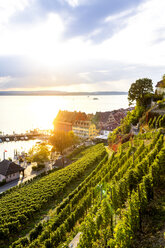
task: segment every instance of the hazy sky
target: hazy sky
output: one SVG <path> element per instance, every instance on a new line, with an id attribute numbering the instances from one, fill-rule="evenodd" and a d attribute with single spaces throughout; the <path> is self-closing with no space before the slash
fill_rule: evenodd
<path id="1" fill-rule="evenodd" d="M 0 90 L 29 90 L 48 89 L 68 91 L 111 91 L 115 90 L 122 91 L 127 91 L 131 83 L 140 78 L 147 77 L 153 79 L 153 84 L 160 80 L 165 71 L 165 0 L 56 0 L 0 0 Z"/>

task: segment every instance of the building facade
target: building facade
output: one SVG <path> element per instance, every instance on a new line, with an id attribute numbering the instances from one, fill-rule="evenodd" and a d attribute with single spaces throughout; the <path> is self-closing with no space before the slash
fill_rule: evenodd
<path id="1" fill-rule="evenodd" d="M 21 173 L 22 173 L 23 177 L 24 175 L 24 168 L 23 168 L 19 165 L 14 163 L 14 162 L 7 160 L 2 160 L 4 161 L 0 162 L 0 182 L 7 181 L 5 182 L 9 182 L 19 178 Z"/>
<path id="2" fill-rule="evenodd" d="M 73 130 L 74 134 L 78 136 L 79 137 L 83 138 L 87 138 L 89 137 L 89 133 L 90 121 L 85 121 L 79 120 L 81 121 L 75 121 L 73 125 Z"/>
<path id="3" fill-rule="evenodd" d="M 84 138 L 92 138 L 97 135 L 97 132 L 95 124 L 92 124 L 91 119 L 93 118 L 93 114 L 88 114 L 88 115 L 83 112 L 79 112 L 73 111 L 75 112 L 63 111 L 59 111 L 54 121 L 54 132 L 59 131 L 63 131 L 67 132 L 72 131 L 79 137 Z"/>
<path id="4" fill-rule="evenodd" d="M 96 125 L 92 123 L 90 122 L 92 121 L 76 121 L 73 126 L 73 132 L 79 137 L 84 138 L 88 138 L 93 139 L 96 135 L 97 137 L 98 132 L 96 128 Z"/>
<path id="5" fill-rule="evenodd" d="M 55 119 L 54 120 L 53 124 L 54 126 L 54 132 L 59 131 L 63 131 L 67 132 L 72 131 L 72 126 L 75 120 L 77 112 L 75 111 L 76 112 L 62 111 L 60 110 L 57 115 Z"/>
<path id="6" fill-rule="evenodd" d="M 162 79 L 161 81 L 159 81 L 155 87 L 156 87 L 156 90 L 157 94 L 161 94 L 159 95 L 164 94 L 165 94 L 165 85 Z"/>
<path id="7" fill-rule="evenodd" d="M 99 132 L 96 127 L 96 125 L 92 123 L 89 128 L 89 137 L 90 139 L 94 139 L 98 134 Z"/>
<path id="8" fill-rule="evenodd" d="M 72 123 L 68 122 L 65 122 L 60 121 L 56 122 L 54 129 L 54 131 L 63 131 L 67 132 L 72 131 Z"/>

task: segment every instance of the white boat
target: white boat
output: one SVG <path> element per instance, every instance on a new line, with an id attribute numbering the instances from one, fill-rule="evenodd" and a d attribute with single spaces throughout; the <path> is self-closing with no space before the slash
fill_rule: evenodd
<path id="1" fill-rule="evenodd" d="M 6 138 L 6 141 L 9 142 L 11 140 L 8 138 Z"/>

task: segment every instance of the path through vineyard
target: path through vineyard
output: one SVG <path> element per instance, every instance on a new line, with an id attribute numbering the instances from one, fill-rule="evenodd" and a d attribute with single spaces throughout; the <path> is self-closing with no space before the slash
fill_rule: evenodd
<path id="1" fill-rule="evenodd" d="M 76 248 L 79 242 L 81 234 L 83 233 L 80 232 L 78 233 L 77 234 L 71 242 L 70 241 L 69 248 Z"/>

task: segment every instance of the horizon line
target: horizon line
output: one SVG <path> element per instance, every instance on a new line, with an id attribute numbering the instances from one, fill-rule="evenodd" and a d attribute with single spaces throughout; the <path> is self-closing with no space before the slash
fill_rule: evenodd
<path id="1" fill-rule="evenodd" d="M 32 91 L 0 91 L 0 95 L 32 95 L 63 95 L 63 96 L 66 95 L 66 96 L 69 95 L 127 95 L 128 93 L 129 92 L 123 91 L 97 91 L 87 92 L 79 91 L 75 92 L 59 91 L 42 90 L 40 90 L 36 91 L 36 90 Z"/>

